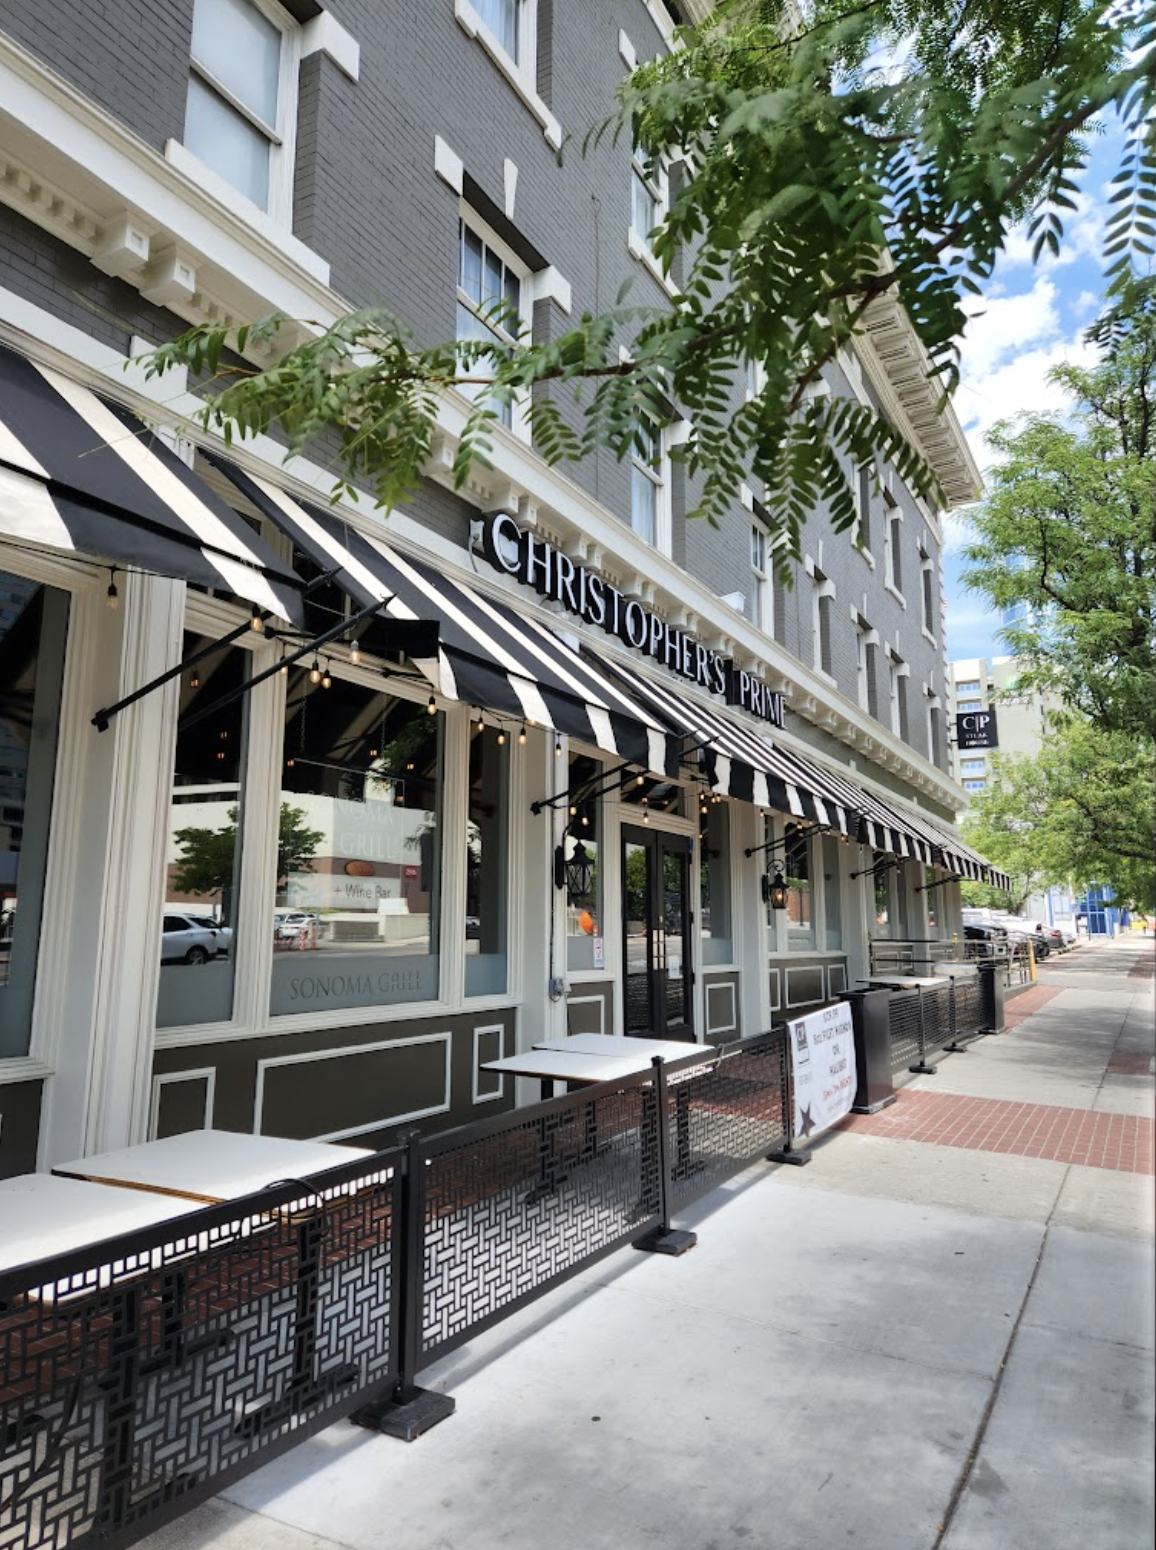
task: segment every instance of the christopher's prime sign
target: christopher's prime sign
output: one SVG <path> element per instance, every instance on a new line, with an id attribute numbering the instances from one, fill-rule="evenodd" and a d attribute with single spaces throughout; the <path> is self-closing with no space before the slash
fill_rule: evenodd
<path id="1" fill-rule="evenodd" d="M 488 563 L 552 599 L 586 623 L 602 629 L 700 687 L 778 727 L 784 726 L 784 698 L 755 676 L 737 667 L 734 662 L 700 643 L 693 635 L 668 624 L 636 599 L 628 598 L 601 576 L 577 562 L 528 529 L 523 529 L 510 514 L 499 512 L 488 515 L 483 524 L 483 547 Z"/>

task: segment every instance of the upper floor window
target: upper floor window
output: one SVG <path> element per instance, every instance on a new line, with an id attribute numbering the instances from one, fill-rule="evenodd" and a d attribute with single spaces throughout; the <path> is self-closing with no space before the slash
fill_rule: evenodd
<path id="1" fill-rule="evenodd" d="M 935 635 L 935 620 L 934 597 L 935 574 L 934 563 L 925 551 L 921 550 L 920 557 L 921 564 L 922 618 L 923 629 L 930 635 Z"/>
<path id="2" fill-rule="evenodd" d="M 631 232 L 639 243 L 649 250 L 651 233 L 664 219 L 667 211 L 668 193 L 668 181 L 666 172 L 655 164 L 649 163 L 643 152 L 637 146 L 632 153 L 632 183 Z"/>
<path id="3" fill-rule="evenodd" d="M 985 780 L 982 779 L 964 780 L 963 786 L 966 791 L 973 793 L 981 791 L 985 789 Z"/>
<path id="4" fill-rule="evenodd" d="M 961 773 L 965 775 L 983 775 L 985 772 L 985 761 L 982 759 L 966 759 L 961 762 Z"/>
<path id="5" fill-rule="evenodd" d="M 760 523 L 752 522 L 750 532 L 750 560 L 751 574 L 749 588 L 749 617 L 754 626 L 769 633 L 773 621 L 771 615 L 772 606 L 767 567 L 768 560 L 766 531 Z"/>
<path id="6" fill-rule="evenodd" d="M 287 224 L 291 208 L 296 89 L 297 37 L 292 21 L 272 0 L 195 0 L 184 140 L 186 149 L 260 209 Z"/>
<path id="7" fill-rule="evenodd" d="M 907 665 L 900 659 L 889 655 L 888 660 L 889 720 L 891 731 L 898 737 L 907 740 L 908 736 L 907 678 L 908 672 Z"/>
<path id="8" fill-rule="evenodd" d="M 973 700 L 965 700 L 957 702 L 957 710 L 962 713 L 979 712 L 983 707 L 981 702 L 978 698 Z"/>
<path id="9" fill-rule="evenodd" d="M 500 249 L 492 237 L 484 236 L 464 219 L 459 224 L 456 337 L 460 341 L 479 341 L 494 345 L 494 355 L 509 353 L 521 329 L 522 278 L 512 261 L 512 255 Z M 511 428 L 515 419 L 515 402 L 510 398 L 490 401 L 501 423 Z M 466 367 L 466 375 L 486 378 L 489 355 L 483 355 Z M 476 399 L 485 391 L 484 382 L 462 384 L 459 390 L 469 398 Z"/>
<path id="10" fill-rule="evenodd" d="M 632 448 L 631 528 L 646 542 L 667 552 L 669 548 L 668 482 L 668 458 L 665 451 L 663 432 L 654 422 L 644 418 L 639 423 Z"/>
<path id="11" fill-rule="evenodd" d="M 813 661 L 816 668 L 830 676 L 833 671 L 832 614 L 835 591 L 834 584 L 817 569 L 814 573 L 813 618 Z"/>
<path id="12" fill-rule="evenodd" d="M 957 696 L 979 696 L 981 688 L 979 681 L 974 681 L 961 682 L 956 685 L 956 692 Z"/>
<path id="13" fill-rule="evenodd" d="M 479 19 L 487 27 L 494 38 L 505 51 L 517 64 L 521 65 L 525 27 L 523 14 L 526 8 L 522 0 L 472 0 Z"/>
<path id="14" fill-rule="evenodd" d="M 886 517 L 887 582 L 897 593 L 902 593 L 903 585 L 901 546 L 903 522 L 902 513 L 891 495 L 885 491 Z"/>
<path id="15" fill-rule="evenodd" d="M 868 465 L 863 465 L 858 469 L 857 480 L 857 525 L 855 540 L 861 550 L 870 553 L 872 540 L 871 521 L 872 471 Z"/>

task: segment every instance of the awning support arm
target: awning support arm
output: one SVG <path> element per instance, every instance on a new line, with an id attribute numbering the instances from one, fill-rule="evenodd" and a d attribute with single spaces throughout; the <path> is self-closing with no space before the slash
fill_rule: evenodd
<path id="1" fill-rule="evenodd" d="M 209 704 L 181 720 L 180 727 L 184 730 L 195 725 L 248 693 L 259 684 L 281 672 L 286 667 L 316 651 L 352 627 L 376 613 L 383 605 L 382 600 L 376 600 L 352 616 L 289 653 L 266 670 L 255 675 Z"/>
<path id="2" fill-rule="evenodd" d="M 628 760 L 585 781 L 532 803 L 530 809 L 535 816 L 564 802 L 573 803 L 599 797 L 612 788 L 615 783 L 621 785 L 619 777 L 628 771 L 637 771 L 640 767 L 638 761 Z M 709 739 L 682 753 L 680 762 L 709 745 Z"/>
<path id="3" fill-rule="evenodd" d="M 744 849 L 744 856 L 749 858 L 764 851 L 771 852 L 778 848 L 793 844 L 816 833 L 826 831 L 826 826 L 815 823 L 810 828 L 797 830 L 790 835 L 785 835 L 777 839 L 773 839 L 761 845 Z"/>
<path id="4" fill-rule="evenodd" d="M 850 874 L 852 880 L 865 876 L 872 876 L 891 869 L 900 865 L 902 858 L 893 856 L 887 858 L 872 868 Z"/>
<path id="5" fill-rule="evenodd" d="M 913 891 L 920 893 L 931 891 L 950 883 L 964 881 L 963 874 L 953 874 L 922 887 L 918 887 Z"/>
<path id="6" fill-rule="evenodd" d="M 110 720 L 120 712 L 198 663 L 222 647 L 231 644 L 252 628 L 252 618 L 222 637 L 209 643 L 174 666 L 112 705 L 98 710 L 92 718 L 91 724 L 100 732 L 106 731 Z M 303 597 L 332 580 L 339 571 L 335 569 L 317 577 L 303 589 Z M 253 618 L 260 618 L 262 623 L 273 616 L 269 610 L 254 610 Z"/>

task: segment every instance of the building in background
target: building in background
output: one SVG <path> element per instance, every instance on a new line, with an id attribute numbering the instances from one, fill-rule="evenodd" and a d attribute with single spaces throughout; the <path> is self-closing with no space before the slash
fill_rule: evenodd
<path id="1" fill-rule="evenodd" d="M 961 748 L 952 737 L 952 771 L 970 798 L 986 789 L 993 779 L 993 754 L 1035 757 L 1045 744 L 1049 714 L 1059 708 L 1059 701 L 1037 689 L 1019 688 L 1020 663 L 1012 657 L 962 659 L 948 664 L 948 689 L 951 727 L 956 728 L 959 715 L 994 710 L 999 741 L 991 749 Z M 1021 912 L 1025 916 L 1074 930 L 1078 906 L 1072 889 L 1057 885 L 1028 898 Z M 1005 611 L 1004 624 L 1012 623 L 1025 616 L 1026 604 Z"/>
<path id="2" fill-rule="evenodd" d="M 329 506 L 333 470 L 260 436 L 227 450 L 193 423 L 199 399 L 179 375 L 148 382 L 133 360 L 194 322 L 284 315 L 326 324 L 354 305 L 385 303 L 422 340 L 504 338 L 489 309 L 498 296 L 544 341 L 633 282 L 635 300 L 668 306 L 671 292 L 648 243 L 668 193 L 611 137 L 560 162 L 557 148 L 603 116 L 627 70 L 671 45 L 673 14 L 658 0 L 397 0 L 174 0 L 162 6 L 7 0 L 0 19 L 0 878 L 0 1173 L 199 1126 L 371 1142 L 508 1106 L 516 1097 L 484 1064 L 569 1029 L 727 1040 L 832 1000 L 867 972 L 872 938 L 949 936 L 958 925 L 956 874 L 991 875 L 952 831 L 962 797 L 948 764 L 941 516 L 886 467 L 860 470 L 856 543 L 814 511 L 790 588 L 771 574 L 761 490 L 745 489 L 720 528 L 687 519 L 697 493 L 670 455 L 684 423 L 647 425 L 634 456 L 552 469 L 536 455 L 517 404 L 494 433 L 493 463 L 455 492 L 451 467 L 468 405 L 447 394 L 424 487 L 386 522 L 367 497 Z M 923 450 L 951 504 L 976 497 L 978 472 L 903 312 L 888 298 L 872 304 L 860 345 L 826 373 L 828 390 L 879 407 Z M 781 872 L 790 907 L 768 902 Z"/>

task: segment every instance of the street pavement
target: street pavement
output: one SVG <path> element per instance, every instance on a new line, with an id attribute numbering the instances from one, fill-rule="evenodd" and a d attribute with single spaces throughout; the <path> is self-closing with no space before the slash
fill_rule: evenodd
<path id="1" fill-rule="evenodd" d="M 903 1088 L 897 1103 L 875 1116 L 856 1116 L 812 1143 L 809 1167 L 753 1166 L 675 1221 L 698 1232 L 698 1247 L 678 1259 L 623 1251 L 420 1374 L 422 1384 L 454 1395 L 457 1413 L 411 1446 L 341 1423 L 285 1454 L 142 1543 L 149 1550 L 555 1550 L 655 1545 L 677 1550 L 1151 1550 L 1153 1539 L 1154 1322 L 1152 1137 L 1154 1024 L 1153 941 L 1135 937 L 1087 945 L 1045 964 L 1007 1034 L 983 1039 Z"/>

